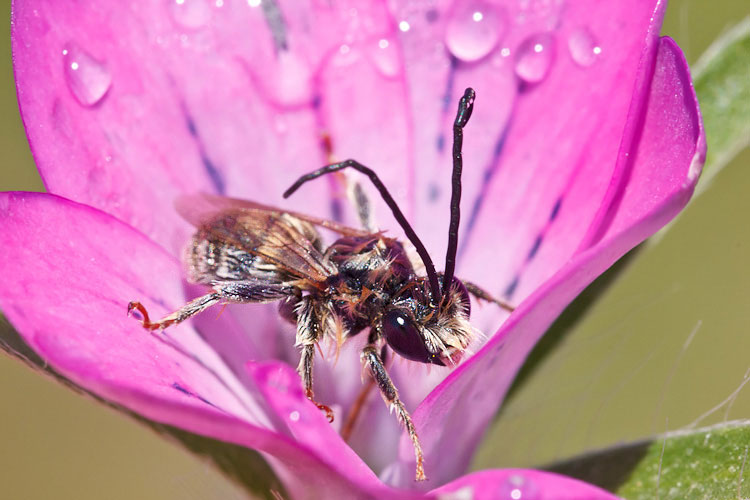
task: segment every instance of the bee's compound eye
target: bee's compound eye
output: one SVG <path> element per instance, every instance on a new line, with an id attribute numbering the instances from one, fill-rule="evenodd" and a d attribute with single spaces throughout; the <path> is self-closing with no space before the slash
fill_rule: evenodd
<path id="1" fill-rule="evenodd" d="M 404 358 L 415 361 L 443 365 L 443 363 L 437 355 L 429 352 L 422 337 L 411 319 L 404 312 L 397 310 L 391 310 L 384 315 L 383 320 L 383 329 L 386 341 L 393 350 Z"/>

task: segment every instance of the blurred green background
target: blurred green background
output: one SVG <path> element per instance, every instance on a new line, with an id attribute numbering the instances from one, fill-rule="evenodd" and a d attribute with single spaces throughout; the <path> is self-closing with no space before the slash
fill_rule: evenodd
<path id="1" fill-rule="evenodd" d="M 514 394 L 498 418 L 476 460 L 474 468 L 539 465 L 588 450 L 644 437 L 660 431 L 685 427 L 726 399 L 743 381 L 750 366 L 750 267 L 746 259 L 750 253 L 750 152 L 746 149 L 720 173 L 702 196 L 694 200 L 658 245 L 638 254 L 622 267 L 614 285 L 606 289 L 571 333 L 561 339 Z M 87 499 L 243 498 L 241 492 L 205 463 L 158 437 L 151 431 L 36 374 L 16 361 L 0 354 L 0 497 L 10 499 L 66 498 Z M 9 25 L 10 0 L 2 0 L 4 23 L 0 23 L 0 147 L 4 159 L 0 164 L 0 190 L 44 190 L 32 160 L 17 109 L 10 54 Z M 693 63 L 716 36 L 750 13 L 747 0 L 721 0 L 714 2 L 676 0 L 670 3 L 662 33 L 675 38 Z M 703 419 L 702 424 L 750 417 L 750 390 L 741 390 L 727 412 L 725 407 Z"/>

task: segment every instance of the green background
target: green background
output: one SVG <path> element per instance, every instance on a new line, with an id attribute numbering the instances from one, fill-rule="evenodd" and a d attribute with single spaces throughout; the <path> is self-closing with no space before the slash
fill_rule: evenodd
<path id="1" fill-rule="evenodd" d="M 741 384 L 750 365 L 750 224 L 750 151 L 744 150 L 689 207 L 659 243 L 632 258 L 571 333 L 559 340 L 504 408 L 476 460 L 474 468 L 538 465 L 585 451 L 689 425 L 724 400 Z M 0 497 L 11 499 L 63 498 L 98 499 L 242 498 L 244 494 L 207 465 L 116 412 L 73 393 L 0 354 Z M 0 23 L 0 170 L 0 190 L 43 190 L 18 116 L 10 55 L 9 22 Z M 693 63 L 716 36 L 750 13 L 746 0 L 693 1 L 671 1 L 662 33 L 674 37 Z M 706 425 L 728 419 L 750 418 L 750 393 L 743 389 L 726 413 L 725 407 L 700 422 Z M 9 0 L 2 0 L 4 19 L 9 19 Z M 689 347 L 682 347 L 698 325 Z"/>

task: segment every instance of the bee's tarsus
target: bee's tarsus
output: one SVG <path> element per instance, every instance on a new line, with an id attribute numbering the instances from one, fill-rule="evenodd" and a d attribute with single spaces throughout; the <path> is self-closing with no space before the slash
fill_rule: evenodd
<path id="1" fill-rule="evenodd" d="M 133 316 L 133 312 L 137 312 L 140 318 L 135 318 L 140 321 L 143 327 L 148 330 L 154 330 L 159 327 L 158 323 L 151 323 L 149 315 L 145 307 L 139 302 L 136 301 L 132 301 L 128 304 L 128 308 L 127 312 L 129 316 Z"/>
<path id="2" fill-rule="evenodd" d="M 331 424 L 334 420 L 334 413 L 332 409 L 328 406 L 315 401 L 314 396 L 314 392 L 313 394 L 312 388 L 308 388 L 304 391 L 306 396 L 317 408 L 325 413 L 326 417 Z"/>
<path id="3" fill-rule="evenodd" d="M 139 301 L 133 301 L 128 304 L 128 315 L 132 315 L 133 311 L 138 312 L 141 316 L 139 320 L 144 328 L 151 331 L 157 330 L 162 330 L 168 327 L 181 322 L 211 306 L 221 301 L 222 296 L 221 292 L 215 292 L 197 298 L 189 302 L 181 308 L 158 321 L 152 322 L 146 309 Z"/>
<path id="4" fill-rule="evenodd" d="M 326 405 L 313 401 L 312 401 L 318 408 L 319 409 L 324 412 L 329 423 L 333 423 L 335 418 L 334 417 L 334 413 L 332 409 Z"/>

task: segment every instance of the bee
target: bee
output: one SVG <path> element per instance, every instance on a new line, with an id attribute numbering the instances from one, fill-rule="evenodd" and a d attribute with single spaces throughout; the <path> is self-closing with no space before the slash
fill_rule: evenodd
<path id="1" fill-rule="evenodd" d="M 298 369 L 306 396 L 333 421 L 333 412 L 329 407 L 315 400 L 313 388 L 313 359 L 317 343 L 328 336 L 339 343 L 366 330 L 367 342 L 361 353 L 361 360 L 385 401 L 396 414 L 412 441 L 416 460 L 416 481 L 425 480 L 423 457 L 416 429 L 386 369 L 388 349 L 408 360 L 442 366 L 456 366 L 475 336 L 470 323 L 470 294 L 512 311 L 512 307 L 496 299 L 476 285 L 458 279 L 454 276 L 460 215 L 463 130 L 471 115 L 475 98 L 475 91 L 469 87 L 460 99 L 453 127 L 453 171 L 448 246 L 444 273 L 437 273 L 429 254 L 388 191 L 373 170 L 352 159 L 326 166 L 299 178 L 283 195 L 286 199 L 305 183 L 323 175 L 349 168 L 366 175 L 382 197 L 419 256 L 427 275 L 419 277 L 403 243 L 378 232 L 354 229 L 334 222 L 247 201 L 204 195 L 200 201 L 209 208 L 198 214 L 183 203 L 181 211 L 197 228 L 185 254 L 188 281 L 210 287 L 213 291 L 189 302 L 178 310 L 155 322 L 151 321 L 145 307 L 138 302 L 128 304 L 128 313 L 139 312 L 142 326 L 149 330 L 160 330 L 181 322 L 214 305 L 224 303 L 263 303 L 280 301 L 279 315 L 296 325 L 296 345 L 301 351 Z M 338 239 L 329 246 L 324 246 L 317 228 L 324 228 L 338 234 Z"/>

